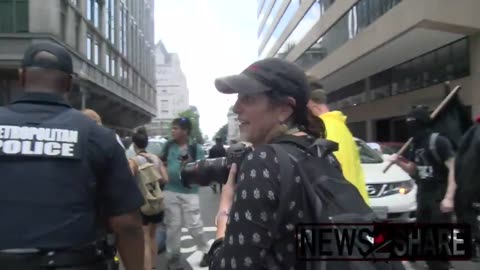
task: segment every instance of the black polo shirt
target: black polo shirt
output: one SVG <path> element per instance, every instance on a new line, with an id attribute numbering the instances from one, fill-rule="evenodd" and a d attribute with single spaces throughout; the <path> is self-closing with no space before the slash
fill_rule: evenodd
<path id="1" fill-rule="evenodd" d="M 92 123 L 89 130 L 81 161 L 19 157 L 18 159 L 0 161 L 0 171 L 7 173 L 1 177 L 0 186 L 0 243 L 0 249 L 27 248 L 65 248 L 81 246 L 95 241 L 100 221 L 98 213 L 101 208 L 103 217 L 116 216 L 135 211 L 145 202 L 130 171 L 124 150 L 118 142 L 113 131 Z M 37 93 L 29 93 L 7 106 L 12 111 L 32 117 L 51 118 L 73 108 L 60 95 Z M 75 110 L 73 119 L 81 119 L 85 123 L 86 116 Z M 4 124 L 0 116 L 0 126 Z"/>

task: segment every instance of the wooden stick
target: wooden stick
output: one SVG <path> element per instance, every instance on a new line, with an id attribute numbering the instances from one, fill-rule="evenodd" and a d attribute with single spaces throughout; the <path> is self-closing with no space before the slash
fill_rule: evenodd
<path id="1" fill-rule="evenodd" d="M 436 117 L 451 100 L 457 92 L 461 89 L 461 85 L 457 85 L 444 99 L 431 114 L 430 117 L 433 121 Z M 413 137 L 411 137 L 401 148 L 396 154 L 399 156 L 403 154 L 407 149 L 413 141 Z M 391 167 L 396 162 L 390 162 L 385 168 L 382 173 L 386 173 Z"/>
<path id="2" fill-rule="evenodd" d="M 411 137 L 399 150 L 396 154 L 400 156 L 401 155 L 404 153 L 413 141 L 413 137 Z M 390 168 L 392 166 L 396 163 L 395 162 L 391 162 L 384 168 L 383 173 L 386 173 Z"/>

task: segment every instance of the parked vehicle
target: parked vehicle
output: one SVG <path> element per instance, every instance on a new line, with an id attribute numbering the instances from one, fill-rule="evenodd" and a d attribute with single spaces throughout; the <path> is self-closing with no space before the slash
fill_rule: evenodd
<path id="1" fill-rule="evenodd" d="M 416 201 L 417 186 L 412 178 L 398 166 L 394 165 L 384 174 L 383 170 L 389 163 L 386 155 L 381 155 L 370 147 L 363 141 L 359 139 L 355 139 L 359 148 L 361 161 L 371 205 L 372 209 L 380 216 L 389 220 L 396 221 L 414 221 L 417 206 Z"/>

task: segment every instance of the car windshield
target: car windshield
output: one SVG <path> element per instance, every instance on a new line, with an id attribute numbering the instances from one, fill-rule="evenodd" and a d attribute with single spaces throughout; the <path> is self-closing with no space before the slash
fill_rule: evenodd
<path id="1" fill-rule="evenodd" d="M 150 141 L 146 149 L 147 152 L 150 153 L 154 154 L 158 156 L 160 156 L 162 152 L 163 147 L 163 143 L 159 142 L 154 142 Z"/>
<path id="2" fill-rule="evenodd" d="M 395 152 L 396 154 L 399 148 L 397 149 L 396 147 L 390 146 L 382 146 L 382 150 L 384 154 L 391 155 L 395 154 Z"/>
<path id="3" fill-rule="evenodd" d="M 383 160 L 381 156 L 376 151 L 371 148 L 365 143 L 361 141 L 358 140 L 356 141 L 360 154 L 361 163 L 367 164 L 378 163 L 383 163 Z"/>
<path id="4" fill-rule="evenodd" d="M 154 154 L 160 157 L 161 156 L 164 144 L 164 143 L 157 141 L 152 141 L 150 140 L 146 149 L 147 152 L 150 153 Z M 133 143 L 126 152 L 127 158 L 130 158 L 136 155 L 133 149 Z"/>

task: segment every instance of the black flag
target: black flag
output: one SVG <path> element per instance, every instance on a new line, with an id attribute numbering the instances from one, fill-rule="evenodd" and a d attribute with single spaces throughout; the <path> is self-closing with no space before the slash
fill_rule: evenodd
<path id="1" fill-rule="evenodd" d="M 437 116 L 433 120 L 432 126 L 432 130 L 441 134 L 449 139 L 453 145 L 456 150 L 458 148 L 458 144 L 465 133 L 473 124 L 472 119 L 465 105 L 461 101 L 458 92 L 457 92 L 447 105 L 443 108 Z M 445 97 L 450 93 L 451 89 L 448 81 L 445 85 Z"/>

